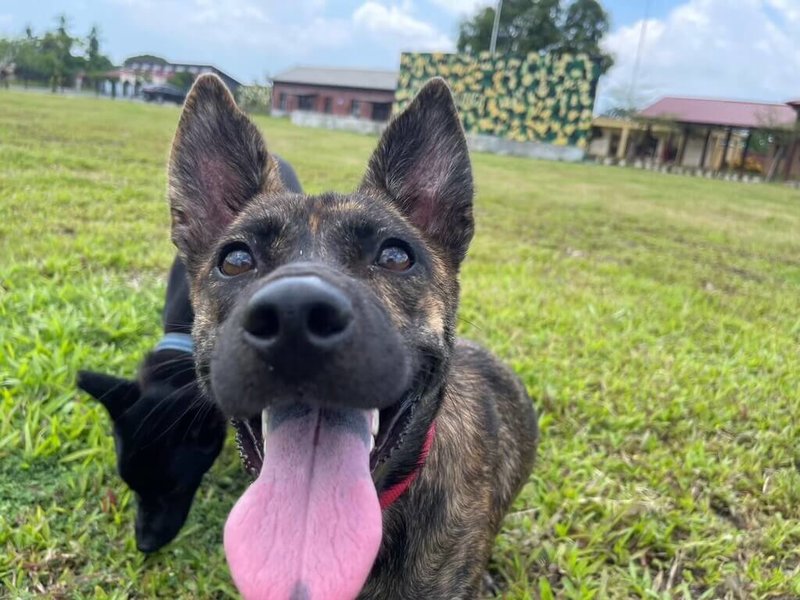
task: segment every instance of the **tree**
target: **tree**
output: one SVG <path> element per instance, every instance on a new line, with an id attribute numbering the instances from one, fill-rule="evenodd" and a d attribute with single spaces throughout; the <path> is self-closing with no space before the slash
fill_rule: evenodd
<path id="1" fill-rule="evenodd" d="M 800 117 L 795 123 L 788 123 L 777 121 L 774 114 L 770 113 L 759 118 L 759 126 L 755 133 L 753 149 L 759 152 L 766 152 L 767 148 L 771 150 L 772 157 L 766 177 L 768 181 L 774 180 L 778 174 L 779 166 L 783 164 L 784 177 L 789 178 L 794 155 L 800 148 Z"/>
<path id="2" fill-rule="evenodd" d="M 608 15 L 597 0 L 573 0 L 566 5 L 560 0 L 505 0 L 501 10 L 497 41 L 497 51 L 501 54 L 510 53 L 523 55 L 532 52 L 585 52 L 600 59 L 603 73 L 613 64 L 613 58 L 602 50 L 599 44 L 610 28 Z M 495 14 L 495 7 L 481 9 L 475 16 L 459 24 L 458 51 L 476 53 L 489 49 Z"/>
<path id="3" fill-rule="evenodd" d="M 463 21 L 459 26 L 459 35 L 457 43 L 457 48 L 459 52 L 467 52 L 476 54 L 483 50 L 489 50 L 495 14 L 495 8 L 487 7 L 477 13 L 473 18 Z M 502 20 L 500 26 L 504 25 Z M 502 42 L 499 38 L 497 42 Z"/>
<path id="4" fill-rule="evenodd" d="M 91 81 L 96 92 L 99 92 L 100 82 L 105 79 L 107 72 L 113 68 L 113 64 L 108 57 L 100 53 L 100 41 L 101 33 L 98 26 L 94 25 L 91 29 L 84 43 L 86 48 L 86 53 L 84 59 L 84 67 L 87 79 Z"/>
<path id="5" fill-rule="evenodd" d="M 192 73 L 185 71 L 183 72 L 179 72 L 174 74 L 168 79 L 168 83 L 184 91 L 188 91 L 192 85 L 194 81 L 195 77 Z"/>
<path id="6" fill-rule="evenodd" d="M 147 63 L 160 65 L 163 66 L 169 63 L 164 58 L 153 55 L 145 54 L 131 57 L 125 60 L 124 65 L 126 67 L 130 67 L 136 63 Z"/>
<path id="7" fill-rule="evenodd" d="M 89 65 L 96 63 L 100 57 L 99 49 L 100 45 L 100 32 L 98 26 L 93 25 L 87 37 L 86 44 L 87 47 L 86 60 Z"/>
<path id="8" fill-rule="evenodd" d="M 497 39 L 497 52 L 504 53 L 526 54 L 530 52 L 544 52 L 552 49 L 562 40 L 559 24 L 561 20 L 561 0 L 505 0 L 502 7 Z M 474 18 L 461 23 L 459 32 L 458 47 L 459 51 L 476 53 L 489 48 L 495 13 L 495 7 L 482 9 Z"/>
<path id="9" fill-rule="evenodd" d="M 48 76 L 47 73 L 46 59 L 40 48 L 40 40 L 35 36 L 31 27 L 27 26 L 25 30 L 25 35 L 22 39 L 10 40 L 13 48 L 13 55 L 15 66 L 15 76 L 22 79 L 24 86 L 27 87 L 30 81 L 46 81 Z"/>
<path id="10" fill-rule="evenodd" d="M 72 54 L 73 47 L 76 41 L 68 32 L 68 23 L 66 15 L 59 15 L 57 29 L 52 32 L 46 32 L 40 42 L 40 51 L 43 56 L 43 61 L 52 91 L 56 91 L 58 87 L 62 88 L 70 82 L 83 65 L 83 61 Z"/>
<path id="11" fill-rule="evenodd" d="M 613 57 L 601 49 L 600 43 L 609 30 L 609 17 L 603 8 L 597 0 L 575 0 L 568 7 L 562 29 L 563 38 L 560 49 L 567 52 L 576 53 L 586 53 L 592 56 L 600 57 L 602 72 L 605 73 L 613 64 Z"/>
<path id="12" fill-rule="evenodd" d="M 100 32 L 97 26 L 93 27 L 85 40 L 72 36 L 69 30 L 69 22 L 66 16 L 62 15 L 58 17 L 55 29 L 40 36 L 35 35 L 30 25 L 26 27 L 24 36 L 16 39 L 0 39 L 0 63 L 9 62 L 14 63 L 14 75 L 23 81 L 25 86 L 31 81 L 49 84 L 53 91 L 71 84 L 79 73 L 83 72 L 91 78 L 101 78 L 113 66 L 108 57 L 102 54 L 100 46 Z"/>
<path id="13" fill-rule="evenodd" d="M 5 88 L 9 88 L 9 79 L 14 70 L 14 66 L 15 44 L 10 40 L 0 39 L 0 85 Z"/>
<path id="14" fill-rule="evenodd" d="M 629 84 L 621 84 L 605 88 L 599 93 L 601 100 L 598 108 L 603 116 L 615 118 L 634 118 L 645 106 L 653 101 L 657 95 L 657 88 L 644 81 L 634 90 Z"/>

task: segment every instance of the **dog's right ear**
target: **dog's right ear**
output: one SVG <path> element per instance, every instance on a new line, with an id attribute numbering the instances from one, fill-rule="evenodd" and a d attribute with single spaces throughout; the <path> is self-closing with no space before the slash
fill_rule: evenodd
<path id="1" fill-rule="evenodd" d="M 115 421 L 140 398 L 140 390 L 137 382 L 105 374 L 87 371 L 78 371 L 77 386 L 98 400 L 107 410 L 111 418 Z"/>
<path id="2" fill-rule="evenodd" d="M 169 164 L 169 196 L 172 220 L 172 238 L 186 262 L 189 272 L 194 274 L 205 253 L 209 251 L 220 234 L 242 209 L 245 204 L 257 194 L 281 191 L 282 185 L 276 161 L 269 157 L 263 137 L 257 128 L 236 105 L 231 93 L 220 78 L 211 73 L 198 78 L 187 96 L 173 144 Z"/>

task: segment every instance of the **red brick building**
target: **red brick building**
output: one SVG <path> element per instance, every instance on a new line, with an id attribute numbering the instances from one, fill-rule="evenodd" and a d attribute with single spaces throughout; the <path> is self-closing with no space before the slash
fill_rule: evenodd
<path id="1" fill-rule="evenodd" d="M 297 67 L 281 73 L 273 78 L 272 104 L 273 114 L 286 114 L 299 110 L 315 112 L 344 117 L 348 116 L 377 121 L 387 121 L 390 117 L 397 81 L 398 72 L 393 71 L 306 67 Z"/>

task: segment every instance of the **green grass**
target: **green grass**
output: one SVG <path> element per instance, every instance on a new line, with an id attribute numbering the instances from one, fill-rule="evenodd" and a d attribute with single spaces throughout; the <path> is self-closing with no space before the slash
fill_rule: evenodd
<path id="1" fill-rule="evenodd" d="M 517 369 L 541 412 L 542 437 L 537 467 L 500 534 L 491 568 L 506 598 L 787 598 L 800 596 L 800 451 L 796 444 L 800 427 L 800 193 L 781 187 L 751 186 L 617 169 L 475 155 L 477 235 L 463 272 L 462 333 L 489 346 Z M 221 529 L 228 510 L 247 482 L 230 444 L 203 484 L 185 530 L 171 546 L 147 560 L 135 551 L 132 533 L 133 501 L 115 472 L 109 421 L 102 408 L 74 390 L 75 372 L 83 366 L 131 376 L 141 355 L 157 340 L 165 274 L 172 256 L 165 199 L 165 160 L 178 115 L 176 108 L 0 91 L 0 597 L 233 597 L 221 547 Z M 308 191 L 352 189 L 376 140 L 354 135 L 296 128 L 281 120 L 257 119 L 273 148 L 293 163 Z"/>

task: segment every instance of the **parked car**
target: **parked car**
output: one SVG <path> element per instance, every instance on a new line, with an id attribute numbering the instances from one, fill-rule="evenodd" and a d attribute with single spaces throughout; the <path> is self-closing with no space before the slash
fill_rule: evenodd
<path id="1" fill-rule="evenodd" d="M 182 104 L 187 92 L 171 84 L 155 85 L 157 84 L 150 84 L 142 87 L 141 93 L 145 101 L 152 102 L 157 102 L 161 103 L 167 101 Z"/>

